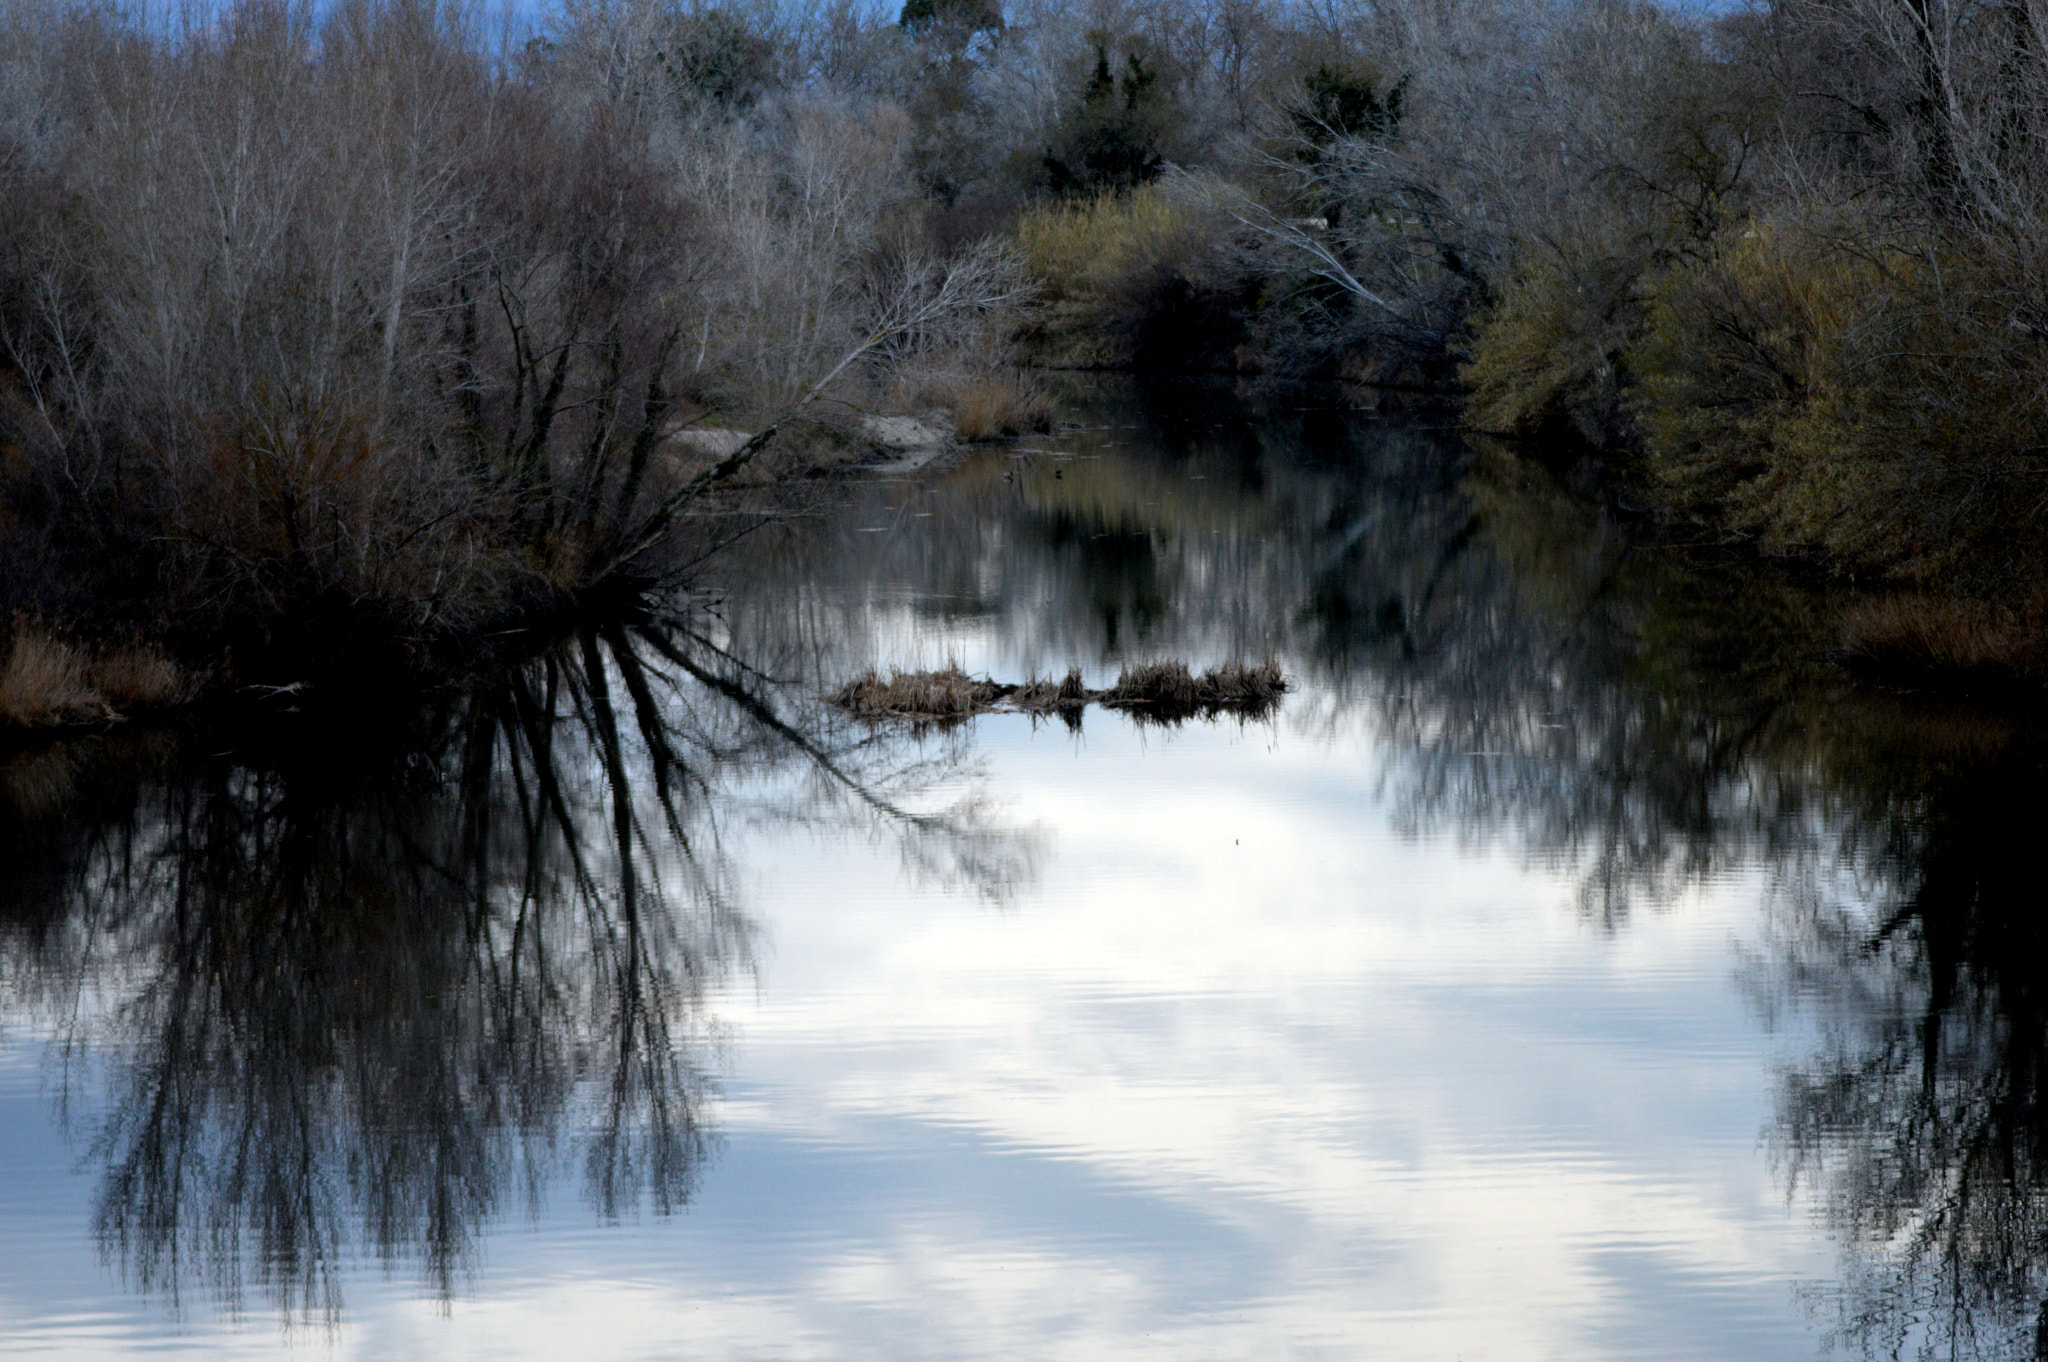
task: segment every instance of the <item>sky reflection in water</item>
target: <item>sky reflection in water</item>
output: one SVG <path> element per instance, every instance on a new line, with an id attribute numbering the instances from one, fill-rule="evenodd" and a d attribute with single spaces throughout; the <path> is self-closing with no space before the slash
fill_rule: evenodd
<path id="1" fill-rule="evenodd" d="M 576 642 L 504 692 L 430 710 L 382 745 L 281 720 L 242 733 L 119 737 L 10 763 L 0 812 L 13 875 L 0 895 L 0 1352 L 89 1357 L 184 1349 L 196 1356 L 1806 1358 L 1822 1351 L 2028 1355 L 2042 1294 L 2033 869 L 2016 860 L 2039 745 L 2012 720 L 1847 691 L 1824 664 L 1825 600 L 1628 535 L 1549 473 L 1424 430 L 1175 388 L 1089 394 L 1081 428 L 929 478 L 862 485 L 836 515 L 753 534 L 731 568 L 752 585 L 672 624 Z M 960 661 L 1010 681 L 1080 665 L 1100 684 L 1124 658 L 1272 656 L 1301 684 L 1272 721 L 1163 727 L 1091 710 L 1078 731 L 1013 715 L 923 734 L 849 725 L 811 701 L 858 666 Z"/>

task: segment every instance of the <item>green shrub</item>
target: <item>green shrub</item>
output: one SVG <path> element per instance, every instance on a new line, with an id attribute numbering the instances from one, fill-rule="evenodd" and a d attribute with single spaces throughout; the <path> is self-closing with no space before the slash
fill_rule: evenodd
<path id="1" fill-rule="evenodd" d="M 1373 72 L 1322 63 L 1303 78 L 1301 99 L 1286 110 L 1287 118 L 1302 146 L 1297 154 L 1309 160 L 1339 139 L 1390 140 L 1398 134 L 1409 79 L 1404 76 L 1381 92 Z"/>
<path id="2" fill-rule="evenodd" d="M 1121 64 L 1112 64 L 1108 35 L 1091 35 L 1096 61 L 1078 99 L 1054 131 L 1054 141 L 1042 157 L 1045 184 L 1057 194 L 1072 195 L 1133 188 L 1156 179 L 1166 164 L 1163 146 L 1179 116 L 1159 86 L 1159 69 L 1138 50 L 1127 51 Z"/>
<path id="3" fill-rule="evenodd" d="M 1674 507 L 1756 534 L 1771 549 L 1817 550 L 1839 565 L 1988 593 L 2007 593 L 2041 579 L 2037 542 L 2048 484 L 2040 437 L 2048 347 L 2012 324 L 2002 285 L 2013 269 L 1984 242 L 1929 241 L 1887 246 L 1867 223 L 1752 223 L 1730 229 L 1704 257 L 1672 267 L 1655 281 L 1645 330 L 1627 356 L 1639 382 L 1632 399 L 1653 476 Z"/>
<path id="4" fill-rule="evenodd" d="M 1640 318 L 1635 272 L 1621 262 L 1598 259 L 1577 269 L 1556 252 L 1545 252 L 1525 262 L 1475 318 L 1472 350 L 1459 376 L 1469 389 L 1466 417 L 1477 430 L 1523 437 L 1570 429 L 1592 443 L 1606 443 L 1618 433 L 1620 406 L 1618 356 Z"/>
<path id="5" fill-rule="evenodd" d="M 1197 209 L 1154 186 L 1048 203 L 1026 213 L 1017 226 L 1018 243 L 1029 269 L 1042 288 L 1043 306 L 1026 339 L 1036 359 L 1054 367 L 1099 368 L 1132 366 L 1209 367 L 1232 340 L 1237 327 L 1229 313 L 1230 282 L 1213 261 L 1211 246 L 1221 236 Z"/>

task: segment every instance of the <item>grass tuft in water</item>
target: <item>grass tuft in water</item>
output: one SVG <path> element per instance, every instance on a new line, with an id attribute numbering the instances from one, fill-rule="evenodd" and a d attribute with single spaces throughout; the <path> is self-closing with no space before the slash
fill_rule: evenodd
<path id="1" fill-rule="evenodd" d="M 1184 662 L 1168 661 L 1125 667 L 1114 686 L 1100 691 L 1088 689 L 1078 668 L 1071 668 L 1059 682 L 1035 676 L 1018 686 L 969 676 L 955 664 L 936 671 L 892 672 L 886 680 L 872 668 L 848 682 L 830 697 L 833 704 L 863 719 L 953 720 L 1006 708 L 1031 713 L 1054 711 L 1072 717 L 1090 702 L 1128 709 L 1154 719 L 1173 720 L 1228 711 L 1257 716 L 1270 710 L 1290 687 L 1277 663 L 1226 663 L 1195 675 Z"/>
<path id="2" fill-rule="evenodd" d="M 1094 695 L 1085 684 L 1079 668 L 1071 668 L 1062 680 L 1032 677 L 1009 698 L 1019 710 L 1036 711 L 1081 707 L 1086 705 Z"/>
<path id="3" fill-rule="evenodd" d="M 1259 664 L 1226 663 L 1196 675 L 1182 662 L 1159 662 L 1124 668 L 1114 686 L 1100 696 L 1104 704 L 1119 706 L 1149 706 L 1168 711 L 1223 709 L 1263 710 L 1276 704 L 1289 685 L 1277 663 L 1269 661 Z"/>
<path id="4" fill-rule="evenodd" d="M 861 718 L 956 719 L 987 711 L 1014 688 L 1000 686 L 985 678 L 972 678 L 955 664 L 939 670 L 909 672 L 893 671 L 886 680 L 872 668 L 845 684 L 831 697 L 834 704 Z"/>
<path id="5" fill-rule="evenodd" d="M 189 699 L 195 688 L 189 673 L 154 646 L 138 645 L 86 650 L 53 635 L 28 620 L 17 620 L 0 666 L 0 729 L 56 729 L 103 723 L 134 714 L 170 707 Z"/>

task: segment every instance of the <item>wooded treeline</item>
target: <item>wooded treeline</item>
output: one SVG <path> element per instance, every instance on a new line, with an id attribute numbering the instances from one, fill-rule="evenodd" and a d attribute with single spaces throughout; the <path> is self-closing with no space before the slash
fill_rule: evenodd
<path id="1" fill-rule="evenodd" d="M 114 686 L 171 691 L 164 652 L 227 673 L 311 674 L 344 655 L 410 670 L 475 654 L 475 640 L 671 580 L 741 524 L 731 486 L 789 490 L 862 412 L 944 410 L 971 436 L 1031 420 L 1031 385 L 1009 361 L 1340 377 L 1459 393 L 1475 427 L 1628 449 L 1663 507 L 1773 547 L 2011 607 L 2041 597 L 2042 423 L 2048 19 L 2034 0 L 1771 0 L 1708 15 L 1632 0 L 1016 0 L 734 0 L 577 0 L 515 21 L 438 0 L 249 1 L 166 14 L 80 0 L 3 0 L 0 19 L 0 612 L 23 623 L 1 690 L 70 691 L 50 714 L 89 714 Z M 691 425 L 783 434 L 737 447 L 677 439 Z"/>

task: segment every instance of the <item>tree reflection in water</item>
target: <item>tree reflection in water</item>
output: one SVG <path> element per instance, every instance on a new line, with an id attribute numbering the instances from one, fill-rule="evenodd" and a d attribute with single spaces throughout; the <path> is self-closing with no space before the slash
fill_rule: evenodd
<path id="1" fill-rule="evenodd" d="M 1567 468 L 1551 469 L 1520 451 L 1465 447 L 1422 423 L 1303 411 L 1283 392 L 1267 411 L 1236 393 L 1172 384 L 1133 388 L 1048 445 L 1072 456 L 1059 469 L 1020 458 L 970 464 L 938 486 L 878 488 L 851 524 L 887 534 L 827 532 L 767 544 L 783 561 L 758 576 L 790 583 L 839 638 L 902 637 L 891 610 L 930 613 L 947 629 L 983 628 L 1019 674 L 1140 656 L 1281 656 L 1302 685 L 1282 721 L 1313 733 L 1364 724 L 1382 742 L 1387 797 L 1407 830 L 1512 843 L 1531 861 L 1575 878 L 1589 923 L 1609 931 L 1729 875 L 1762 870 L 1770 885 L 1769 938 L 1745 976 L 1765 1011 L 1819 1016 L 1828 1043 L 1784 1073 L 1779 1116 L 1767 1137 L 1792 1193 L 1820 1207 L 1848 1261 L 1845 1279 L 1812 1295 L 1840 1343 L 1872 1355 L 2035 1356 L 2048 1286 L 2048 1114 L 2039 1103 L 2048 1021 L 2048 909 L 2032 832 L 2048 823 L 2048 732 L 1995 710 L 1857 689 L 1828 661 L 1837 592 L 1618 517 Z"/>
<path id="2" fill-rule="evenodd" d="M 2048 1358 L 2048 871 L 2036 840 L 2048 819 L 2048 733 L 2031 714 L 1853 688 L 1825 662 L 1831 614 L 1827 593 L 1620 532 L 1604 514 L 1539 469 L 1477 453 L 1433 517 L 1411 514 L 1402 523 L 1438 527 L 1403 546 L 1388 532 L 1352 543 L 1311 591 L 1312 646 L 1400 753 L 1392 790 L 1412 827 L 1509 836 L 1534 860 L 1574 871 L 1590 918 L 1618 930 L 1631 911 L 1752 866 L 1768 872 L 1767 936 L 1744 975 L 1767 1015 L 1817 1019 L 1823 1044 L 1785 1068 L 1769 1145 L 1791 1195 L 1816 1206 L 1842 1253 L 1842 1277 L 1808 1293 L 1834 1344 L 1871 1357 Z"/>
<path id="3" fill-rule="evenodd" d="M 1846 1345 L 1874 1356 L 2013 1358 L 2048 1356 L 2048 1108 L 2048 903 L 2037 837 L 2048 811 L 2040 780 L 2048 746 L 2039 732 L 2025 732 L 1972 761 L 1932 773 L 1920 799 L 1893 822 L 1892 887 L 1858 903 L 1808 894 L 1787 909 L 1775 952 L 1762 963 L 1760 983 L 1776 1001 L 1811 1000 L 1827 1021 L 1825 1045 L 1784 1075 L 1775 1143 L 1793 1186 L 1813 1192 L 1846 1255 L 1843 1279 L 1814 1294 Z"/>
<path id="4" fill-rule="evenodd" d="M 217 741 L 111 737 L 0 766 L 0 856 L 9 869 L 0 965 L 9 997 L 34 1004 L 75 1064 L 61 1086 L 104 1169 L 99 1223 L 109 1253 L 153 1291 L 201 1279 L 230 1299 L 253 1281 L 293 1312 L 333 1315 L 343 1252 L 362 1245 L 452 1291 L 488 1222 L 572 1163 L 599 1214 L 680 1205 L 706 1155 L 707 990 L 747 965 L 752 931 L 732 892 L 731 830 L 757 818 L 893 829 L 913 870 L 1000 896 L 1031 870 L 1033 845 L 973 809 L 919 813 L 968 763 L 964 733 L 913 740 L 846 726 L 793 703 L 877 659 L 867 650 L 984 632 L 1020 675 L 1144 656 L 1280 656 L 1303 685 L 1281 721 L 1311 732 L 1363 723 L 1383 742 L 1388 795 L 1406 828 L 1512 841 L 1532 860 L 1578 878 L 1589 921 L 1605 931 L 1734 870 L 1767 872 L 1771 929 L 1745 974 L 1762 1008 L 1817 1016 L 1826 1041 L 1787 1067 L 1769 1143 L 1794 1195 L 1819 1206 L 1846 1258 L 1843 1278 L 1812 1295 L 1841 1345 L 1874 1356 L 2034 1357 L 2048 1294 L 2048 909 L 2032 835 L 2044 822 L 2048 734 L 2034 718 L 1856 690 L 1826 663 L 1830 594 L 1626 527 L 1563 477 L 1418 427 L 1203 403 L 1179 386 L 1049 443 L 1077 456 L 1056 468 L 996 456 L 931 483 L 855 486 L 848 516 L 761 536 L 736 552 L 733 580 L 775 584 L 707 639 L 681 624 L 576 640 L 511 680 L 381 733 L 290 721 L 216 759 Z"/>
<path id="5" fill-rule="evenodd" d="M 913 748 L 786 703 L 771 681 L 674 622 L 579 637 L 494 686 L 379 726 L 283 716 L 209 757 L 220 736 L 111 738 L 62 746 L 0 766 L 0 853 L 9 865 L 0 954 L 8 997 L 55 1032 L 64 1108 L 100 1169 L 94 1224 L 105 1253 L 139 1289 L 172 1297 L 199 1283 L 232 1309 L 255 1287 L 289 1318 L 338 1320 L 343 1266 L 353 1252 L 414 1266 L 445 1297 L 471 1270 L 481 1230 L 512 1203 L 535 1203 L 569 1163 L 598 1215 L 673 1211 L 688 1199 L 711 1146 L 706 1063 L 716 1039 L 706 992 L 748 966 L 754 929 L 735 897 L 724 832 L 734 818 L 767 815 L 888 827 L 916 864 L 999 895 L 1030 869 L 1030 842 L 993 826 L 973 808 L 917 813 L 909 803 L 958 769 L 961 747 Z"/>
<path id="6" fill-rule="evenodd" d="M 1772 884 L 1771 935 L 1746 975 L 1765 1010 L 1817 1013 L 1828 1044 L 1788 1070 L 1770 1143 L 1793 1193 L 1819 1203 L 1848 1262 L 1844 1280 L 1811 1293 L 1841 1345 L 1877 1356 L 2036 1357 L 2048 1284 L 2048 1115 L 2039 1092 L 2048 1038 L 2048 905 L 2033 830 L 2048 824 L 2048 732 L 1994 711 L 1854 688 L 1827 660 L 1837 595 L 1732 555 L 1623 524 L 1576 480 L 1513 451 L 1468 448 L 1419 424 L 1247 410 L 1237 396 L 1175 386 L 1135 391 L 1095 419 L 1107 436 L 1066 432 L 1063 478 L 1023 460 L 969 467 L 933 491 L 882 490 L 859 524 L 890 524 L 889 535 L 785 542 L 772 581 L 860 587 L 807 589 L 808 608 L 849 610 L 841 637 L 860 637 L 896 583 L 925 584 L 919 608 L 986 624 L 1024 670 L 1138 655 L 1281 655 L 1304 684 L 1285 720 L 1308 729 L 1367 723 L 1384 743 L 1387 794 L 1405 828 L 1510 844 L 1578 880 L 1588 920 L 1608 930 L 1728 874 L 1761 866 Z M 1117 449 L 1114 431 L 1147 431 L 1138 449 Z"/>
<path id="7" fill-rule="evenodd" d="M 1451 504 L 1469 516 L 1436 513 L 1434 543 L 1388 548 L 1388 536 L 1354 542 L 1311 593 L 1314 646 L 1400 753 L 1392 789 L 1412 827 L 1511 837 L 1533 860 L 1573 870 L 1591 919 L 1618 930 L 1631 911 L 1752 866 L 1769 873 L 1768 935 L 1745 974 L 1767 1015 L 1816 1017 L 1824 1043 L 1781 1074 L 1777 1120 L 1766 1138 L 1792 1194 L 1816 1205 L 1843 1254 L 1843 1276 L 1808 1293 L 1835 1344 L 1867 1356 L 1993 1359 L 2048 1356 L 2048 872 L 2035 839 L 2048 823 L 2048 735 L 2034 718 L 1964 703 L 1857 690 L 1827 665 L 1827 594 L 1630 536 L 1539 470 L 1478 454 Z"/>
<path id="8" fill-rule="evenodd" d="M 1821 1207 L 1849 1263 L 1844 1281 L 1813 1295 L 1840 1343 L 1873 1355 L 2034 1356 L 2048 1283 L 2048 1115 L 2038 1103 L 2048 1020 L 2048 909 L 2031 833 L 2044 819 L 2048 733 L 1993 711 L 1856 689 L 1827 660 L 1838 595 L 1727 553 L 1623 522 L 1574 478 L 1515 451 L 1467 447 L 1419 422 L 1360 420 L 1176 384 L 1130 390 L 1048 445 L 1073 455 L 1060 472 L 1025 458 L 970 464 L 938 486 L 881 486 L 847 523 L 888 533 L 823 532 L 764 543 L 780 559 L 757 577 L 790 583 L 836 638 L 902 637 L 892 610 L 928 613 L 945 629 L 984 628 L 1019 674 L 1142 656 L 1280 656 L 1303 685 L 1282 721 L 1311 732 L 1364 724 L 1384 743 L 1387 796 L 1406 829 L 1512 843 L 1532 861 L 1574 877 L 1589 921 L 1608 931 L 1726 875 L 1762 868 L 1771 883 L 1770 938 L 1746 976 L 1765 1010 L 1818 1014 L 1829 1043 L 1784 1074 L 1779 1118 L 1767 1137 L 1793 1192 Z"/>

